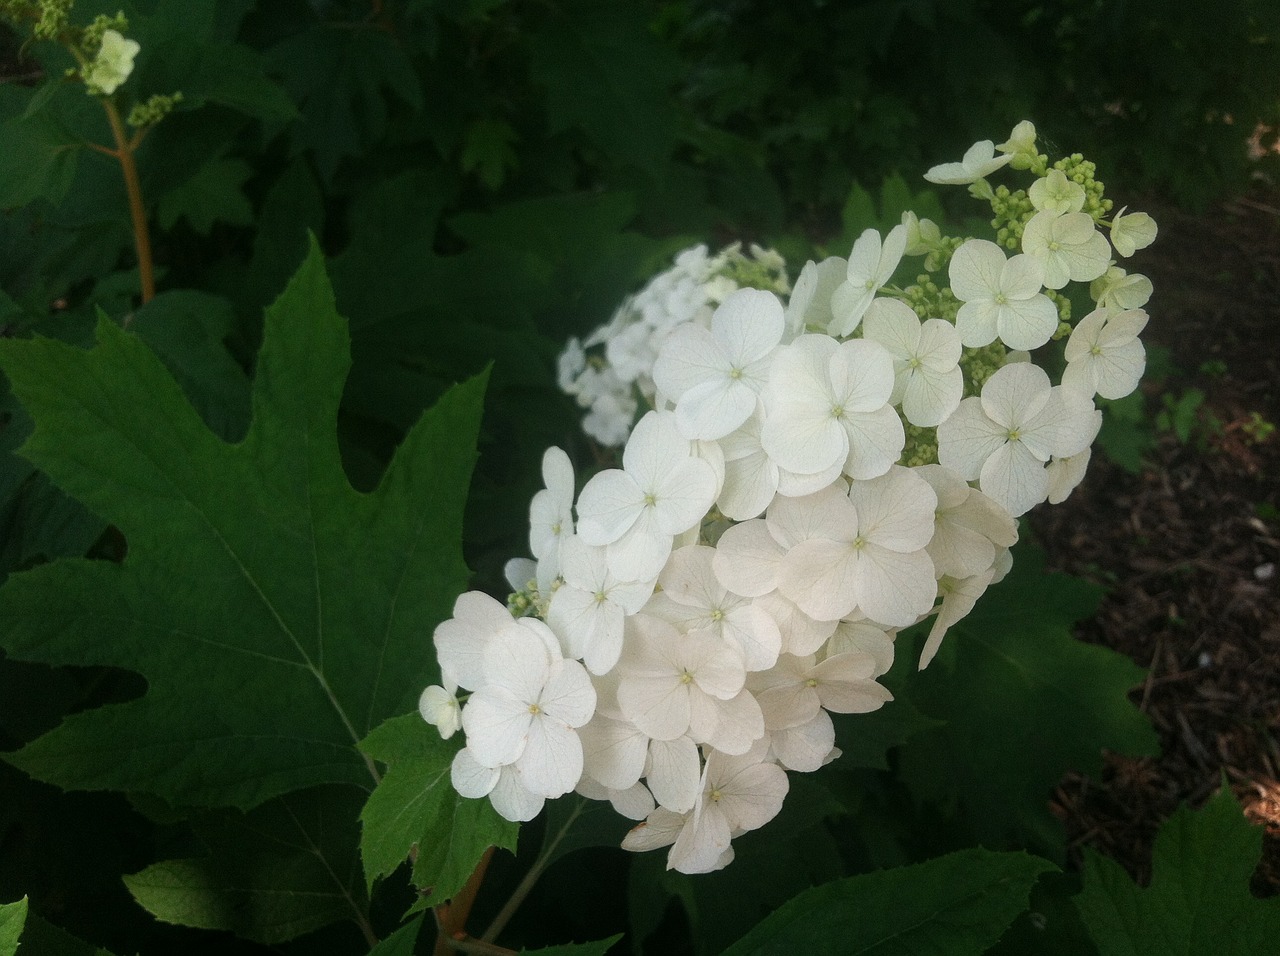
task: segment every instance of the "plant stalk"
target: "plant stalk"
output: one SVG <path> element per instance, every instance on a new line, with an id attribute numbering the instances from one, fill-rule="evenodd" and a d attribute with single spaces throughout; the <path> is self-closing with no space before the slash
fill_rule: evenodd
<path id="1" fill-rule="evenodd" d="M 523 879 L 481 938 L 481 942 L 492 943 L 516 912 L 550 862 L 556 848 L 567 834 L 573 823 L 582 812 L 585 801 L 580 799 L 577 805 L 559 831 L 546 843 Z"/>
<path id="2" fill-rule="evenodd" d="M 465 925 L 496 848 L 491 846 L 487 849 L 465 885 L 451 900 L 436 907 L 436 915 L 438 926 L 438 935 L 434 952 L 435 956 L 447 956 L 456 949 L 459 938 L 465 935 Z"/>
<path id="3" fill-rule="evenodd" d="M 154 269 L 148 225 L 134 153 L 138 141 L 129 139 L 120 114 L 112 99 L 104 97 L 101 101 L 106 112 L 117 148 L 113 153 L 120 162 L 127 192 L 140 276 L 141 300 L 144 305 L 155 297 Z"/>

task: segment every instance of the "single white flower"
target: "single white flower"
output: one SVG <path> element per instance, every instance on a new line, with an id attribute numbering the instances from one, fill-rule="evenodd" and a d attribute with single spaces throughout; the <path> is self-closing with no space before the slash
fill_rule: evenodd
<path id="1" fill-rule="evenodd" d="M 908 469 L 896 465 L 885 476 L 851 483 L 846 502 L 832 501 L 821 535 L 791 548 L 782 559 L 778 589 L 814 619 L 842 619 L 856 608 L 878 624 L 896 627 L 912 624 L 931 607 L 936 590 L 933 564 L 925 549 L 933 533 L 937 497 L 928 483 Z"/>
<path id="2" fill-rule="evenodd" d="M 1157 224 L 1147 213 L 1135 213 L 1126 215 L 1127 206 L 1112 216 L 1111 231 L 1111 243 L 1119 254 L 1126 258 L 1133 255 L 1136 251 L 1147 247 L 1155 240 L 1157 233 Z"/>
<path id="3" fill-rule="evenodd" d="M 882 242 L 880 235 L 875 229 L 866 229 L 856 241 L 847 262 L 845 281 L 836 288 L 831 298 L 832 320 L 827 330 L 831 336 L 846 337 L 856 329 L 877 291 L 887 283 L 896 269 L 905 251 L 907 239 L 907 228 L 900 224 L 889 231 Z"/>
<path id="4" fill-rule="evenodd" d="M 1011 154 L 996 156 L 994 143 L 988 139 L 976 143 L 967 150 L 960 162 L 942 164 L 932 167 L 923 175 L 926 180 L 935 184 L 954 185 L 965 185 L 973 183 L 1000 169 L 1013 158 Z"/>
<path id="5" fill-rule="evenodd" d="M 1149 278 L 1140 274 L 1128 274 L 1120 267 L 1111 265 L 1104 274 L 1090 284 L 1090 294 L 1099 307 L 1121 311 L 1141 308 L 1147 304 L 1153 291 L 1153 286 Z"/>
<path id="6" fill-rule="evenodd" d="M 1044 467 L 1051 457 L 1077 454 L 1092 443 L 1102 419 L 1090 400 L 1073 390 L 1052 386 L 1046 373 L 1039 367 L 1025 362 L 1003 366 L 984 385 L 981 396 L 964 399 L 955 413 L 938 427 L 938 463 L 957 472 L 965 481 L 979 480 L 979 489 L 1016 518 L 1047 497 L 1048 480 Z"/>
<path id="7" fill-rule="evenodd" d="M 678 327 L 664 343 L 653 369 L 653 379 L 660 393 L 675 402 L 676 422 L 683 436 L 690 439 L 717 440 L 739 427 L 755 410 L 759 393 L 767 382 L 769 361 L 784 332 L 783 308 L 775 294 L 754 289 L 740 289 L 731 294 L 713 313 L 711 331 L 689 324 Z"/>
<path id="8" fill-rule="evenodd" d="M 1086 197 L 1083 187 L 1067 178 L 1060 169 L 1050 169 L 1046 175 L 1036 180 L 1028 190 L 1028 197 L 1036 211 L 1047 211 L 1054 214 L 1074 213 L 1082 210 Z"/>
<path id="9" fill-rule="evenodd" d="M 853 478 L 868 478 L 884 473 L 899 456 L 906 441 L 901 421 L 888 402 L 895 385 L 891 355 L 879 344 L 863 339 L 838 342 L 826 335 L 804 335 L 780 349 L 771 368 L 769 385 L 765 392 L 766 416 L 760 437 L 764 449 L 780 468 L 803 475 L 827 472 L 836 463 L 842 462 L 843 472 Z"/>
<path id="10" fill-rule="evenodd" d="M 592 674 L 599 675 L 608 672 L 617 662 L 622 650 L 625 616 L 640 610 L 653 592 L 653 581 L 625 582 L 617 580 L 608 570 L 605 548 L 588 546 L 575 534 L 563 542 L 561 570 L 563 584 L 552 593 L 546 621 L 567 646 L 569 655 L 582 660 Z"/>
<path id="11" fill-rule="evenodd" d="M 1022 251 L 1040 262 L 1044 269 L 1044 286 L 1055 290 L 1063 288 L 1069 281 L 1089 282 L 1104 274 L 1110 263 L 1110 249 L 1105 238 L 1096 228 L 1092 216 L 1082 212 L 1061 214 L 1045 211 L 1036 213 L 1025 225 L 1022 240 Z"/>
<path id="12" fill-rule="evenodd" d="M 473 692 L 463 709 L 462 720 L 467 736 L 467 748 L 480 766 L 499 767 L 514 763 L 526 790 L 549 799 L 573 790 L 582 773 L 583 758 L 581 742 L 575 730 L 590 721 L 597 703 L 596 693 L 585 670 L 577 661 L 564 659 L 531 628 L 511 627 L 495 635 L 484 650 L 485 683 Z M 521 619 L 517 624 L 544 625 L 530 619 Z"/>
<path id="13" fill-rule="evenodd" d="M 832 296 L 847 276 L 848 260 L 838 257 L 830 257 L 819 262 L 808 261 L 803 268 L 788 301 L 785 313 L 788 340 L 807 331 L 826 331 L 833 320 L 832 307 Z"/>
<path id="14" fill-rule="evenodd" d="M 92 92 L 110 96 L 127 80 L 134 67 L 134 60 L 140 49 L 140 44 L 136 41 L 126 38 L 116 30 L 108 29 L 103 34 L 100 48 L 83 77 L 87 87 Z"/>
<path id="15" fill-rule="evenodd" d="M 776 623 L 766 611 L 724 587 L 716 577 L 712 565 L 716 549 L 702 545 L 693 545 L 675 550 L 659 578 L 660 591 L 645 605 L 645 612 L 653 614 L 687 632 L 706 630 L 741 651 L 746 671 L 761 671 L 773 666 L 780 652 L 782 638 Z"/>
<path id="16" fill-rule="evenodd" d="M 715 470 L 709 462 L 694 455 L 691 443 L 679 433 L 673 412 L 650 411 L 637 424 L 623 452 L 623 469 L 603 470 L 589 480 L 578 497 L 578 533 L 587 545 L 608 546 L 607 559 L 610 571 L 620 580 L 637 581 L 655 578 L 667 560 L 674 537 L 699 524 L 720 492 Z"/>
<path id="17" fill-rule="evenodd" d="M 1041 291 L 1044 281 L 1043 266 L 1031 256 L 1018 254 L 1006 260 L 1004 250 L 988 240 L 969 239 L 956 250 L 948 267 L 952 292 L 963 303 L 957 315 L 956 324 L 963 345 L 975 348 L 989 344 L 998 337 L 1012 349 L 1032 349 L 1044 344 L 1050 339 L 1058 324 L 1058 309 Z"/>
<path id="18" fill-rule="evenodd" d="M 435 726 L 443 739 L 449 739 L 461 726 L 461 707 L 456 694 L 458 688 L 446 679 L 445 686 L 431 685 L 424 689 L 419 699 L 419 712 L 425 721 Z"/>
<path id="19" fill-rule="evenodd" d="M 864 337 L 884 346 L 894 360 L 895 384 L 889 403 L 900 404 L 907 421 L 916 426 L 933 427 L 949 416 L 959 404 L 963 390 L 963 374 L 958 365 L 962 352 L 960 336 L 955 326 L 941 319 L 931 319 L 923 323 L 911 308 L 897 299 L 876 299 L 864 318 Z"/>
<path id="20" fill-rule="evenodd" d="M 743 690 L 746 673 L 740 652 L 707 631 L 681 634 L 671 624 L 644 613 L 627 617 L 627 633 L 623 656 L 618 665 L 617 701 L 624 716 L 646 735 L 657 740 L 673 740 L 688 733 L 700 743 L 715 735 L 722 703 L 736 697 Z"/>
<path id="21" fill-rule="evenodd" d="M 529 508 L 530 522 L 529 542 L 531 552 L 539 565 L 538 580 L 551 580 L 559 573 L 562 542 L 573 533 L 574 468 L 568 456 L 562 449 L 552 446 L 545 451 L 541 466 L 544 488 L 533 496 Z"/>
<path id="22" fill-rule="evenodd" d="M 1122 398 L 1135 390 L 1145 368 L 1145 350 L 1138 337 L 1148 321 L 1147 313 L 1141 309 L 1114 312 L 1104 309 L 1097 309 L 1081 319 L 1068 340 L 1065 350 L 1067 365 L 1062 377 L 1062 385 L 1076 389 L 1091 398 L 1095 393 L 1112 400 Z"/>
<path id="23" fill-rule="evenodd" d="M 1009 139 L 995 147 L 998 151 L 1011 155 L 1011 167 L 1017 169 L 1027 169 L 1038 159 L 1036 140 L 1037 133 L 1034 124 L 1025 120 L 1018 123 L 1012 131 Z"/>
<path id="24" fill-rule="evenodd" d="M 786 772 L 776 764 L 766 763 L 753 756 L 727 756 L 714 751 L 708 757 L 704 770 L 701 794 L 674 843 L 668 857 L 668 867 L 687 874 L 710 872 L 720 867 L 733 835 L 759 828 L 778 814 L 789 788 Z"/>
<path id="25" fill-rule="evenodd" d="M 1005 510 L 985 494 L 971 487 L 956 473 L 940 465 L 930 464 L 911 469 L 930 484 L 938 498 L 934 534 L 926 548 L 940 577 L 965 578 L 988 570 L 994 562 L 997 550 L 1010 548 L 1018 539 L 1017 523 Z"/>

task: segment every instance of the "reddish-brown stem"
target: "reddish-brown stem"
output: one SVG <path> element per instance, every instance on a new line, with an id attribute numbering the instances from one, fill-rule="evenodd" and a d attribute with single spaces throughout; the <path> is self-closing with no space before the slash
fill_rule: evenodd
<path id="1" fill-rule="evenodd" d="M 137 144 L 128 136 L 118 110 L 110 98 L 101 98 L 102 103 L 110 124 L 116 147 L 113 153 L 120 163 L 125 181 L 139 267 L 142 303 L 145 304 L 155 297 L 155 281 L 149 232 L 134 153 Z"/>
<path id="2" fill-rule="evenodd" d="M 462 889 L 448 902 L 436 907 L 436 914 L 439 930 L 435 950 L 435 956 L 449 956 L 454 950 L 451 941 L 457 938 L 465 936 L 465 925 L 491 859 L 495 851 L 495 847 L 488 847 L 477 866 Z"/>

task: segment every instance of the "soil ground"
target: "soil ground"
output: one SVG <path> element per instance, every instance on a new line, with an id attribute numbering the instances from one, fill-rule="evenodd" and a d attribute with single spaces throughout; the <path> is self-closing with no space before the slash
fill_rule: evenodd
<path id="1" fill-rule="evenodd" d="M 1264 827 L 1264 855 L 1253 882 L 1258 895 L 1280 894 L 1280 549 L 1280 430 L 1265 438 L 1266 424 L 1280 422 L 1280 188 L 1259 186 L 1253 193 L 1194 216 L 1154 201 L 1132 205 L 1153 214 L 1160 226 L 1157 242 L 1126 265 L 1149 276 L 1155 285 L 1144 342 L 1168 350 L 1163 363 L 1157 348 L 1145 392 L 1150 416 L 1197 389 L 1203 394 L 1186 439 L 1160 429 L 1140 473 L 1129 473 L 1095 451 L 1086 480 L 1063 505 L 1035 510 L 1032 526 L 1055 567 L 1111 588 L 1096 618 L 1081 625 L 1078 636 L 1126 654 L 1149 672 L 1132 699 L 1149 715 L 1163 742 L 1160 758 L 1110 757 L 1101 780 L 1073 774 L 1062 782 L 1053 799 L 1078 859 L 1081 846 L 1091 846 L 1118 860 L 1144 884 L 1149 878 L 1152 842 L 1161 825 L 1183 801 L 1197 807 L 1226 780 L 1252 820 Z"/>

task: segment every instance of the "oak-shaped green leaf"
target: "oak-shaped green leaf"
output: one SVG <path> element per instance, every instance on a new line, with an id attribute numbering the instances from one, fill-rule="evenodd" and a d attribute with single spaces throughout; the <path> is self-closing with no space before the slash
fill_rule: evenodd
<path id="1" fill-rule="evenodd" d="M 72 789 L 116 789 L 154 793 L 176 804 L 253 806 L 282 793 L 326 783 L 374 784 L 374 765 L 354 745 L 385 718 L 411 710 L 420 688 L 434 677 L 429 636 L 469 577 L 461 555 L 461 518 L 473 461 L 483 388 L 482 377 L 450 390 L 410 431 L 374 492 L 362 495 L 350 486 L 339 457 L 335 425 L 349 358 L 347 326 L 336 311 L 320 253 L 314 249 L 267 316 L 252 397 L 253 420 L 243 441 L 229 445 L 209 431 L 152 351 L 109 322 L 99 324 L 97 346 L 87 351 L 44 339 L 0 342 L 0 364 L 36 424 L 21 452 L 127 538 L 124 563 L 67 559 L 12 576 L 0 593 L 0 640 L 12 657 L 55 664 L 108 665 L 138 671 L 149 683 L 145 697 L 78 714 L 6 759 L 38 778 Z"/>
<path id="2" fill-rule="evenodd" d="M 901 750 L 901 772 L 917 798 L 961 808 L 977 839 L 991 846 L 1012 841 L 1030 844 L 1045 853 L 1061 853 L 1062 827 L 1048 810 L 1048 796 L 1067 770 L 1101 773 L 1103 748 L 1129 754 L 1155 754 L 1159 743 L 1147 718 L 1128 700 L 1128 691 L 1140 683 L 1145 673 L 1124 655 L 1073 638 L 1072 625 L 1095 611 L 1101 591 L 1079 579 L 1044 573 L 1043 553 L 1019 545 L 1011 574 L 984 596 L 974 612 L 950 630 L 935 661 L 906 687 L 908 696 L 923 712 L 945 724 L 912 737 Z"/>
<path id="3" fill-rule="evenodd" d="M 1280 899 L 1253 898 L 1248 885 L 1262 853 L 1262 831 L 1244 818 L 1239 804 L 1227 788 L 1196 813 L 1182 806 L 1160 830 L 1153 852 L 1151 885 L 1140 889 L 1117 863 L 1092 851 L 1086 851 L 1083 890 L 1074 901 L 1101 956 L 1189 956 L 1211 953 L 1215 956 L 1260 956 L 1280 948 Z"/>
<path id="4" fill-rule="evenodd" d="M 445 741 L 416 712 L 386 721 L 363 741 L 360 749 L 387 767 L 382 780 L 361 813 L 362 828 L 361 849 L 367 883 L 393 872 L 417 847 L 412 876 L 413 882 L 424 891 L 415 908 L 451 898 L 465 883 L 487 848 L 494 845 L 514 852 L 519 825 L 500 818 L 488 800 L 467 799 L 456 794 L 450 780 L 450 766 L 462 740 Z"/>
<path id="5" fill-rule="evenodd" d="M 1028 896 L 1039 874 L 1054 868 L 1047 861 L 1022 853 L 997 853 L 977 848 L 956 852 L 915 865 L 854 876 L 806 890 L 785 904 L 724 952 L 723 956 L 770 956 L 799 953 L 817 956 L 943 954 L 961 956 L 981 954 L 1027 906 Z"/>
<path id="6" fill-rule="evenodd" d="M 203 856 L 161 861 L 123 879 L 139 904 L 161 921 L 196 928 L 227 931 L 264 944 L 277 944 L 347 918 L 367 926 L 367 901 L 361 883 L 357 853 L 358 838 L 356 817 L 364 792 L 351 786 L 317 788 L 280 797 L 243 814 L 235 810 L 215 810 L 198 815 L 189 825 L 206 852 Z"/>

